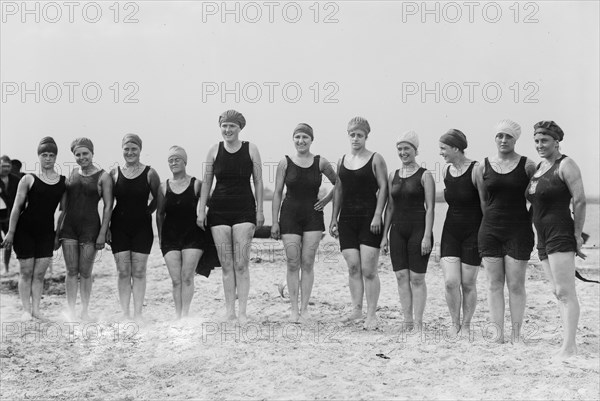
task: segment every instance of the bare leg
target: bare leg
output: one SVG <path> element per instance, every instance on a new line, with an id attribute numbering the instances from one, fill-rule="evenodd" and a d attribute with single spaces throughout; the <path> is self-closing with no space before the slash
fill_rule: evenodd
<path id="1" fill-rule="evenodd" d="M 290 322 L 297 322 L 300 316 L 298 303 L 299 295 L 299 277 L 301 264 L 302 248 L 302 237 L 295 234 L 283 234 L 282 237 L 286 256 L 287 268 L 286 280 L 291 304 L 291 309 Z"/>
<path id="2" fill-rule="evenodd" d="M 412 301 L 414 313 L 415 323 L 416 329 L 420 331 L 423 329 L 423 319 L 424 311 L 426 303 L 427 295 L 427 289 L 425 279 L 425 273 L 416 273 L 410 270 L 410 283 L 412 294 Z"/>
<path id="3" fill-rule="evenodd" d="M 203 253 L 203 251 L 199 249 L 185 249 L 181 251 L 182 257 L 182 267 L 181 271 L 182 285 L 181 294 L 182 310 L 182 314 L 184 317 L 188 316 L 191 304 L 194 294 L 194 282 L 195 270 L 200 259 Z"/>
<path id="4" fill-rule="evenodd" d="M 461 295 L 460 289 L 461 279 L 461 260 L 457 257 L 444 257 L 441 261 L 441 265 L 443 270 L 445 285 L 445 297 L 452 322 L 452 326 L 449 332 L 450 337 L 454 337 L 460 330 L 460 317 Z"/>
<path id="5" fill-rule="evenodd" d="M 18 286 L 20 298 L 23 306 L 24 312 L 24 319 L 30 319 L 32 315 L 32 309 L 31 298 L 33 275 L 35 258 L 28 258 L 26 259 L 19 259 L 20 267 L 20 273 Z"/>
<path id="6" fill-rule="evenodd" d="M 361 267 L 361 259 L 360 251 L 356 249 L 345 249 L 341 251 L 347 263 L 349 275 L 349 286 L 352 303 L 352 311 L 350 315 L 346 316 L 341 319 L 342 322 L 348 322 L 362 318 L 362 307 L 364 288 Z"/>
<path id="7" fill-rule="evenodd" d="M 504 261 L 502 258 L 484 257 L 483 261 L 488 280 L 488 299 L 490 314 L 490 320 L 497 332 L 494 341 L 500 343 L 504 343 L 504 313 L 505 309 L 504 290 L 505 274 L 504 265 Z"/>
<path id="8" fill-rule="evenodd" d="M 513 343 L 521 341 L 521 333 L 526 303 L 526 294 L 525 285 L 527 261 L 513 259 L 512 257 L 506 256 L 505 261 L 506 280 L 509 294 L 509 304 L 512 324 L 511 339 Z"/>
<path id="9" fill-rule="evenodd" d="M 132 289 L 132 264 L 131 260 L 132 256 L 130 251 L 122 251 L 124 252 L 115 253 L 114 256 L 118 272 L 118 289 L 120 305 L 124 318 L 130 318 L 130 313 L 129 309 Z"/>
<path id="10" fill-rule="evenodd" d="M 314 265 L 316 254 L 322 235 L 321 231 L 303 232 L 302 243 L 301 281 L 301 304 L 300 313 L 302 320 L 306 321 L 311 318 L 308 310 L 309 302 L 312 291 L 314 280 Z"/>
<path id="11" fill-rule="evenodd" d="M 134 307 L 134 318 L 141 318 L 146 288 L 146 272 L 147 262 L 149 255 L 147 254 L 132 252 L 132 278 L 133 282 L 132 287 Z"/>
<path id="12" fill-rule="evenodd" d="M 177 250 L 167 252 L 164 257 L 172 282 L 172 291 L 177 319 L 181 318 L 182 312 L 182 252 Z"/>
<path id="13" fill-rule="evenodd" d="M 93 243 L 82 244 L 80 248 L 80 262 L 79 260 L 80 286 L 82 309 L 81 318 L 84 320 L 90 320 L 89 311 L 89 305 L 91 296 L 93 277 L 92 279 L 92 274 L 96 253 L 95 244 Z"/>
<path id="14" fill-rule="evenodd" d="M 236 320 L 235 304 L 236 286 L 234 268 L 233 255 L 232 228 L 229 226 L 222 225 L 213 227 L 212 226 L 211 230 L 222 269 L 222 277 L 224 292 L 226 311 L 225 320 Z"/>
<path id="15" fill-rule="evenodd" d="M 479 266 L 476 266 L 463 263 L 461 269 L 461 283 L 463 295 L 463 310 L 462 327 L 466 328 L 467 332 L 470 333 L 471 320 L 476 308 L 477 302 L 477 278 L 479 270 Z"/>
<path id="16" fill-rule="evenodd" d="M 248 321 L 247 314 L 247 305 L 250 286 L 250 279 L 249 268 L 251 244 L 255 229 L 255 225 L 251 223 L 241 223 L 233 226 L 232 230 L 232 234 L 234 249 L 234 269 L 239 305 L 239 315 L 238 320 L 240 324 L 244 324 Z"/>
<path id="17" fill-rule="evenodd" d="M 407 269 L 403 269 L 395 272 L 398 288 L 399 297 L 404 319 L 403 325 L 403 329 L 412 330 L 414 324 L 413 313 L 413 300 L 412 291 L 410 283 L 410 271 Z"/>
<path id="18" fill-rule="evenodd" d="M 364 281 L 364 286 L 367 303 L 367 316 L 364 325 L 364 329 L 374 329 L 377 325 L 377 317 L 376 315 L 377 305 L 380 293 L 380 282 L 378 274 L 378 260 L 380 252 L 379 248 L 376 248 L 364 245 L 360 245 L 361 261 L 361 270 Z"/>
<path id="19" fill-rule="evenodd" d="M 79 259 L 80 261 L 79 252 L 80 250 L 78 241 L 71 239 L 64 239 L 62 242 L 62 247 L 66 268 L 65 287 L 70 319 L 75 319 L 76 315 L 76 303 L 79 284 Z"/>
<path id="20" fill-rule="evenodd" d="M 39 308 L 43 290 L 44 280 L 45 275 L 48 268 L 51 262 L 51 256 L 46 258 L 39 258 L 35 259 L 33 273 L 33 280 L 31 288 L 32 304 L 32 314 L 34 318 L 42 319 Z"/>

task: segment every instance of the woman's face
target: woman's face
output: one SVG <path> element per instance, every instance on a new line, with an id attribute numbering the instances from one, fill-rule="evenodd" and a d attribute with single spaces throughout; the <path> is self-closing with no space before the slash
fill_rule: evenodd
<path id="1" fill-rule="evenodd" d="M 458 148 L 450 146 L 444 143 L 440 142 L 439 145 L 440 149 L 440 153 L 439 153 L 443 158 L 446 163 L 451 163 L 455 161 L 457 159 L 460 152 Z"/>
<path id="2" fill-rule="evenodd" d="M 496 134 L 495 140 L 499 153 L 510 153 L 514 152 L 516 141 L 514 137 L 506 133 L 501 132 Z"/>
<path id="3" fill-rule="evenodd" d="M 168 164 L 171 171 L 174 174 L 182 172 L 185 173 L 186 169 L 186 164 L 183 158 L 178 155 L 173 155 L 168 158 Z"/>
<path id="4" fill-rule="evenodd" d="M 293 139 L 294 145 L 298 153 L 306 153 L 310 151 L 310 149 L 312 142 L 312 138 L 307 134 L 303 132 L 298 132 L 293 135 Z"/>
<path id="5" fill-rule="evenodd" d="M 123 151 L 123 156 L 126 162 L 131 164 L 139 162 L 140 157 L 141 149 L 138 145 L 132 142 L 129 142 L 124 144 L 122 149 Z"/>
<path id="6" fill-rule="evenodd" d="M 222 136 L 225 141 L 230 143 L 238 140 L 239 134 L 241 130 L 241 129 L 237 124 L 230 122 L 223 122 L 220 127 Z"/>
<path id="7" fill-rule="evenodd" d="M 56 161 L 56 159 L 57 155 L 55 153 L 51 152 L 44 152 L 38 155 L 38 156 L 41 167 L 41 168 L 46 169 L 51 169 L 53 168 Z"/>
<path id="8" fill-rule="evenodd" d="M 359 150 L 365 147 L 367 136 L 366 132 L 360 129 L 352 129 L 354 130 L 348 132 L 348 136 L 350 140 L 350 144 L 352 149 L 357 150 Z"/>
<path id="9" fill-rule="evenodd" d="M 534 139 L 536 150 L 541 158 L 546 158 L 551 157 L 558 149 L 559 141 L 552 136 L 540 133 L 534 134 Z"/>
<path id="10" fill-rule="evenodd" d="M 399 157 L 403 164 L 409 164 L 415 161 L 416 155 L 416 150 L 413 146 L 406 142 L 399 142 L 396 146 Z"/>
<path id="11" fill-rule="evenodd" d="M 92 165 L 93 161 L 93 153 L 86 147 L 81 146 L 76 148 L 75 148 L 73 153 L 76 161 L 78 165 L 82 168 L 86 168 Z"/>

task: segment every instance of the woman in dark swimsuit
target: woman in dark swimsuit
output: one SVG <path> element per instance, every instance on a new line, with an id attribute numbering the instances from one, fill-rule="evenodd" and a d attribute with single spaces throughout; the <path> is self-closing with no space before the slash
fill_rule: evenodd
<path id="1" fill-rule="evenodd" d="M 65 282 L 70 318 L 74 318 L 78 287 L 81 289 L 82 319 L 89 320 L 88 310 L 92 287 L 92 272 L 96 251 L 104 248 L 113 205 L 113 182 L 109 174 L 93 164 L 94 147 L 92 141 L 87 138 L 76 138 L 71 145 L 71 150 L 80 168 L 73 171 L 66 184 L 67 190 L 66 207 L 63 213 L 65 214 L 60 234 L 67 272 Z M 98 212 L 98 201 L 103 199 L 103 216 L 101 222 Z"/>
<path id="2" fill-rule="evenodd" d="M 396 275 L 399 295 L 404 317 L 404 329 L 411 331 L 413 327 L 419 331 L 423 330 L 423 317 L 427 295 L 425 279 L 429 258 L 433 244 L 433 228 L 435 197 L 435 184 L 431 173 L 417 164 L 415 160 L 418 150 L 419 142 L 417 134 L 412 130 L 400 136 L 395 144 L 402 163 L 402 168 L 389 175 L 389 196 L 385 217 L 384 235 L 381 244 L 383 251 L 387 253 L 388 249 L 387 234 L 390 230 L 389 248 L 393 269 Z"/>
<path id="3" fill-rule="evenodd" d="M 361 117 L 356 117 L 349 121 L 347 129 L 351 147 L 350 152 L 342 157 L 338 162 L 338 179 L 335 186 L 332 219 L 330 225 L 330 232 L 333 237 L 339 237 L 341 251 L 348 266 L 350 291 L 352 302 L 352 312 L 342 319 L 342 323 L 362 319 L 363 294 L 366 294 L 367 306 L 367 314 L 364 324 L 364 329 L 377 329 L 376 309 L 380 291 L 380 282 L 377 270 L 383 228 L 382 216 L 387 198 L 387 166 L 382 156 L 368 150 L 365 145 L 371 130 L 368 121 Z"/>
<path id="4" fill-rule="evenodd" d="M 496 342 L 504 343 L 504 312 L 505 308 L 504 291 L 505 281 L 508 288 L 512 327 L 511 334 L 511 342 L 521 342 L 521 331 L 526 301 L 525 283 L 527 263 L 533 248 L 534 239 L 530 216 L 526 206 L 525 192 L 530 178 L 535 171 L 535 162 L 515 152 L 515 145 L 521 133 L 521 128 L 516 122 L 509 120 L 501 120 L 495 128 L 496 156 L 485 159 L 476 170 L 477 184 L 483 211 L 483 216 L 478 236 L 478 244 L 489 283 L 488 299 L 490 311 L 490 318 L 496 332 L 491 334 Z"/>
<path id="5" fill-rule="evenodd" d="M 228 110 L 219 117 L 219 124 L 223 141 L 209 149 L 205 166 L 204 184 L 202 188 L 197 210 L 197 224 L 202 228 L 210 227 L 221 263 L 226 306 L 226 320 L 238 320 L 242 325 L 247 322 L 247 304 L 250 282 L 249 270 L 250 246 L 255 228 L 264 224 L 263 199 L 262 163 L 257 147 L 253 144 L 239 139 L 240 131 L 245 127 L 246 121 L 242 114 L 234 110 Z M 236 292 L 239 300 L 239 317 L 236 316 L 235 305 Z M 209 203 L 208 200 L 210 191 L 215 177 L 217 182 Z M 254 184 L 255 192 L 253 195 L 250 183 L 251 177 Z M 209 209 L 206 215 L 207 203 Z"/>
<path id="6" fill-rule="evenodd" d="M 20 264 L 19 293 L 24 310 L 23 320 L 34 318 L 43 319 L 39 309 L 43 288 L 44 277 L 47 269 L 50 264 L 53 253 L 60 245 L 54 222 L 54 214 L 59 203 L 64 204 L 66 196 L 65 177 L 55 172 L 55 165 L 58 149 L 54 140 L 50 137 L 45 137 L 40 142 L 37 149 L 39 160 L 40 170 L 38 174 L 27 174 L 20 179 L 15 200 L 11 213 L 8 232 L 1 247 L 9 247 L 14 244 L 14 249 Z"/>
<path id="7" fill-rule="evenodd" d="M 142 140 L 136 134 L 126 134 L 122 141 L 122 147 L 125 164 L 123 168 L 118 167 L 110 172 L 114 182 L 114 193 L 116 204 L 112 214 L 110 226 L 110 243 L 118 269 L 118 287 L 120 303 L 124 318 L 128 319 L 130 315 L 130 300 L 133 292 L 134 312 L 134 317 L 137 321 L 142 319 L 142 310 L 146 286 L 146 268 L 153 241 L 153 235 L 151 217 L 156 208 L 157 199 L 160 180 L 156 171 L 149 166 L 143 165 L 140 161 L 140 155 L 142 147 Z M 149 204 L 149 194 L 153 195 Z"/>
<path id="8" fill-rule="evenodd" d="M 197 226 L 196 221 L 197 217 L 196 210 L 202 182 L 194 177 L 189 176 L 186 171 L 187 159 L 187 152 L 179 146 L 174 146 L 169 149 L 168 160 L 169 167 L 173 175 L 172 179 L 166 181 L 161 184 L 158 195 L 158 205 L 156 217 L 160 246 L 172 280 L 174 304 L 177 318 L 188 316 L 191 303 L 194 293 L 194 282 L 195 270 L 202 255 L 205 245 L 205 232 Z"/>
<path id="9" fill-rule="evenodd" d="M 323 199 L 317 199 L 322 180 L 322 174 L 325 174 L 331 183 L 335 184 L 337 176 L 330 164 L 325 158 L 312 154 L 310 150 L 314 137 L 313 129 L 308 124 L 300 123 L 293 132 L 293 140 L 297 153 L 291 157 L 287 156 L 279 162 L 272 205 L 273 224 L 271 230 L 272 238 L 283 240 L 287 263 L 287 282 L 291 304 L 291 322 L 297 322 L 300 318 L 304 321 L 309 320 L 308 306 L 314 280 L 314 263 L 317 250 L 324 230 L 323 209 L 333 196 L 333 188 Z M 298 310 L 298 300 L 299 286 L 301 290 L 301 306 Z M 286 196 L 281 205 L 284 184 L 286 188 Z M 300 269 L 303 273 L 299 281 Z"/>
<path id="10" fill-rule="evenodd" d="M 586 211 L 586 201 L 581 174 L 578 166 L 571 158 L 561 153 L 559 144 L 565 135 L 562 130 L 554 121 L 541 121 L 534 125 L 534 139 L 537 152 L 543 160 L 539 165 L 528 186 L 527 197 L 532 205 L 533 221 L 536 228 L 538 241 L 537 246 L 539 258 L 552 286 L 553 292 L 559 302 L 563 323 L 563 344 L 556 356 L 560 359 L 565 359 L 577 353 L 576 334 L 580 310 L 575 285 L 575 254 L 585 259 L 586 255 L 580 251 L 583 243 L 582 234 Z M 571 200 L 573 204 L 573 219 L 570 208 Z"/>

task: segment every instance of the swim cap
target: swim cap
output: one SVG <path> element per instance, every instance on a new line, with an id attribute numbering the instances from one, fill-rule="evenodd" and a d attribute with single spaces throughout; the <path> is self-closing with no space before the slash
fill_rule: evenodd
<path id="1" fill-rule="evenodd" d="M 301 132 L 306 134 L 310 136 L 312 141 L 314 138 L 313 130 L 311 126 L 305 123 L 299 123 L 296 127 L 293 132 L 294 136 L 297 132 Z"/>
<path id="2" fill-rule="evenodd" d="M 91 153 L 94 153 L 94 146 L 91 140 L 87 138 L 83 137 L 79 137 L 72 141 L 71 146 L 71 152 L 74 153 L 75 149 L 79 147 L 84 147 L 90 150 Z"/>
<path id="3" fill-rule="evenodd" d="M 405 142 L 412 146 L 415 150 L 417 150 L 419 146 L 419 141 L 418 136 L 416 132 L 411 130 L 404 133 L 399 136 L 396 142 L 396 146 L 400 143 Z"/>
<path id="4" fill-rule="evenodd" d="M 534 125 L 534 131 L 535 129 L 534 135 L 539 133 L 551 136 L 558 141 L 562 141 L 564 137 L 564 133 L 560 127 L 553 121 L 540 121 Z"/>
<path id="5" fill-rule="evenodd" d="M 124 136 L 122 140 L 122 146 L 123 146 L 127 143 L 133 143 L 139 146 L 140 149 L 142 149 L 142 142 L 141 138 L 137 135 L 132 133 L 129 133 Z"/>
<path id="6" fill-rule="evenodd" d="M 518 140 L 521 134 L 521 128 L 519 124 L 509 119 L 505 119 L 498 122 L 495 128 L 495 135 L 499 133 L 504 133 L 509 135 Z"/>
<path id="7" fill-rule="evenodd" d="M 363 131 L 368 135 L 370 132 L 370 126 L 368 122 L 365 118 L 357 116 L 351 119 L 348 124 L 347 131 L 350 132 L 356 129 L 359 129 Z"/>
<path id="8" fill-rule="evenodd" d="M 227 110 L 219 116 L 219 127 L 223 123 L 233 123 L 237 125 L 242 129 L 246 126 L 246 121 L 243 115 L 235 110 Z"/>
<path id="9" fill-rule="evenodd" d="M 175 145 L 171 147 L 170 148 L 168 154 L 168 159 L 169 159 L 173 156 L 177 156 L 183 159 L 185 164 L 187 164 L 187 154 L 184 148 L 183 148 L 179 146 Z"/>
<path id="10" fill-rule="evenodd" d="M 449 129 L 445 134 L 441 136 L 439 141 L 449 146 L 457 148 L 462 151 L 467 148 L 468 145 L 466 136 L 460 130 L 456 129 Z"/>
<path id="11" fill-rule="evenodd" d="M 54 153 L 55 155 L 59 152 L 58 151 L 57 145 L 53 138 L 48 136 L 41 139 L 38 146 L 37 150 L 37 154 L 40 155 L 41 153 L 48 152 Z"/>

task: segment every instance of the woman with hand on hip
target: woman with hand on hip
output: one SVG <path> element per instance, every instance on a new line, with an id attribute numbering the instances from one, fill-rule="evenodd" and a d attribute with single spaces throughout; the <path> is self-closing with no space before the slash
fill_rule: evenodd
<path id="1" fill-rule="evenodd" d="M 576 334 L 580 310 L 575 285 L 575 254 L 585 259 L 586 255 L 580 251 L 583 243 L 582 234 L 586 211 L 586 201 L 581 174 L 578 166 L 572 159 L 560 152 L 560 143 L 565 135 L 562 130 L 554 121 L 541 121 L 534 125 L 534 139 L 537 151 L 543 161 L 539 163 L 527 189 L 527 199 L 532 203 L 533 220 L 537 233 L 537 246 L 539 258 L 552 286 L 553 292 L 559 302 L 563 324 L 563 343 L 556 355 L 559 359 L 565 359 L 577 353 Z M 571 200 L 573 204 L 573 219 L 570 208 Z"/>
<path id="2" fill-rule="evenodd" d="M 80 287 L 82 308 L 81 316 L 82 320 L 91 320 L 88 311 L 92 287 L 92 272 L 96 251 L 104 249 L 113 206 L 113 182 L 109 174 L 93 165 L 94 147 L 92 141 L 87 138 L 77 138 L 71 144 L 71 150 L 80 168 L 73 171 L 66 183 L 66 207 L 63 213 L 65 214 L 60 233 L 67 272 L 66 281 L 66 293 L 70 317 L 74 319 L 78 287 Z M 103 199 L 103 214 L 101 222 L 98 212 L 98 202 Z"/>
<path id="3" fill-rule="evenodd" d="M 137 134 L 126 134 L 122 141 L 122 150 L 126 165 L 122 168 L 118 167 L 110 172 L 114 182 L 114 194 L 116 205 L 113 211 L 110 224 L 111 246 L 118 269 L 118 287 L 120 303 L 124 318 L 129 318 L 129 308 L 132 292 L 134 305 L 134 319 L 142 321 L 142 310 L 146 287 L 146 268 L 154 237 L 152 227 L 151 215 L 156 209 L 158 191 L 160 184 L 159 176 L 154 169 L 141 163 L 140 158 L 142 147 L 142 140 Z M 149 202 L 149 194 L 152 194 L 152 201 Z"/>
<path id="4" fill-rule="evenodd" d="M 166 181 L 161 184 L 158 194 L 158 204 L 156 218 L 160 245 L 172 282 L 176 315 L 177 319 L 188 316 L 191 303 L 194 293 L 194 278 L 196 268 L 205 248 L 205 235 L 203 230 L 197 226 L 196 221 L 197 217 L 196 210 L 202 182 L 187 174 L 186 169 L 188 156 L 185 150 L 179 146 L 173 146 L 169 149 L 168 160 L 169 167 L 173 175 L 172 179 Z"/>
<path id="5" fill-rule="evenodd" d="M 223 141 L 213 146 L 207 154 L 205 175 L 197 210 L 197 224 L 202 228 L 210 227 L 222 267 L 222 275 L 226 306 L 226 320 L 238 320 L 242 325 L 248 321 L 247 309 L 250 281 L 249 268 L 250 246 L 256 226 L 261 228 L 264 223 L 262 165 L 258 149 L 254 144 L 240 140 L 239 136 L 246 123 L 244 116 L 235 110 L 228 110 L 219 116 L 219 125 Z M 216 185 L 208 204 L 209 209 L 207 215 L 206 208 L 212 184 L 216 177 Z M 236 294 L 239 300 L 239 317 L 236 316 L 235 304 Z M 256 194 L 253 194 L 250 182 L 252 177 Z"/>
<path id="6" fill-rule="evenodd" d="M 287 283 L 291 304 L 291 321 L 296 322 L 300 319 L 306 322 L 309 318 L 308 306 L 314 280 L 314 263 L 317 250 L 324 230 L 323 209 L 333 196 L 333 188 L 323 199 L 317 199 L 322 180 L 322 174 L 325 174 L 331 183 L 335 184 L 337 175 L 327 160 L 310 152 L 310 148 L 314 139 L 313 128 L 307 124 L 301 123 L 294 129 L 293 140 L 297 153 L 291 157 L 287 156 L 279 162 L 272 205 L 273 224 L 271 230 L 272 238 L 283 240 L 287 263 Z M 284 184 L 286 188 L 286 195 L 282 206 L 281 201 Z M 301 306 L 298 310 L 298 298 L 299 288 L 301 292 Z"/>
<path id="7" fill-rule="evenodd" d="M 417 164 L 415 158 L 418 153 L 419 141 L 417 134 L 413 131 L 408 131 L 399 137 L 395 144 L 402 163 L 401 168 L 389 175 L 389 197 L 386 209 L 384 232 L 381 245 L 384 252 L 390 251 L 393 269 L 396 275 L 399 295 L 404 317 L 404 329 L 409 330 L 415 328 L 420 332 L 423 328 L 423 317 L 427 295 L 425 279 L 429 257 L 433 246 L 433 228 L 435 197 L 435 184 L 431 173 Z M 389 246 L 387 236 L 388 230 L 390 233 Z"/>
<path id="8" fill-rule="evenodd" d="M 59 174 L 55 169 L 55 165 L 58 149 L 55 141 L 50 137 L 45 137 L 40 142 L 37 150 L 40 169 L 37 175 L 30 173 L 22 177 L 18 185 L 16 198 L 11 212 L 8 232 L 1 247 L 9 247 L 14 244 L 14 249 L 20 264 L 19 293 L 24 310 L 22 320 L 28 320 L 33 317 L 44 320 L 40 312 L 40 302 L 42 294 L 45 274 L 50 263 L 54 250 L 58 249 L 60 245 L 54 222 L 54 214 L 60 202 L 63 209 L 66 196 L 65 177 Z"/>
<path id="9" fill-rule="evenodd" d="M 367 149 L 366 144 L 370 130 L 370 126 L 367 120 L 361 117 L 356 117 L 350 120 L 347 130 L 350 143 L 350 152 L 344 155 L 338 162 L 338 178 L 334 190 L 333 212 L 329 231 L 334 238 L 339 237 L 341 251 L 348 266 L 350 291 L 352 302 L 352 312 L 342 319 L 342 323 L 362 319 L 363 294 L 366 294 L 367 306 L 367 314 L 363 329 L 377 329 L 376 309 L 380 291 L 380 282 L 378 274 L 378 258 L 383 229 L 382 215 L 387 198 L 387 166 L 382 156 Z"/>
<path id="10" fill-rule="evenodd" d="M 464 151 L 467 147 L 467 138 L 462 132 L 456 129 L 452 129 L 440 137 L 440 154 L 448 165 L 443 171 L 444 185 L 444 197 L 449 206 L 443 228 L 441 242 L 441 265 L 444 273 L 446 298 L 452 321 L 450 332 L 451 338 L 462 331 L 469 334 L 471 321 L 477 302 L 477 293 L 476 284 L 481 258 L 479 254 L 477 238 L 482 217 L 482 213 L 476 177 L 474 172 L 479 163 L 466 158 Z M 461 303 L 462 305 L 462 321 L 461 318 Z"/>
<path id="11" fill-rule="evenodd" d="M 476 169 L 477 185 L 483 212 L 483 216 L 478 236 L 478 245 L 488 279 L 489 288 L 488 295 L 491 322 L 495 327 L 495 342 L 504 343 L 504 314 L 505 308 L 504 289 L 505 281 L 508 288 L 510 313 L 512 326 L 511 339 L 512 343 L 521 341 L 521 333 L 526 301 L 525 283 L 527 263 L 530 257 L 534 240 L 530 214 L 526 207 L 525 191 L 531 177 L 535 171 L 535 162 L 515 152 L 515 145 L 521 134 L 521 127 L 516 122 L 509 120 L 502 120 L 495 126 L 495 140 L 497 148 L 497 155 L 488 158 Z"/>

